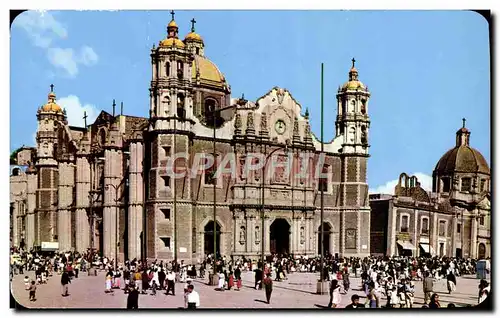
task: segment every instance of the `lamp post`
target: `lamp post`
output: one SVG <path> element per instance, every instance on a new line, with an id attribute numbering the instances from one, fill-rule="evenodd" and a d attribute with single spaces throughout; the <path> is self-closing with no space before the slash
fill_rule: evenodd
<path id="1" fill-rule="evenodd" d="M 217 235 L 216 228 L 217 223 L 216 214 L 216 191 L 217 183 L 215 179 L 215 169 L 212 169 L 213 195 L 213 242 L 214 246 L 213 248 L 214 252 L 213 267 L 213 274 L 212 279 L 209 284 L 215 284 L 215 279 L 217 272 L 216 266 L 217 250 L 217 240 L 216 233 Z M 216 128 L 217 130 L 216 123 L 217 115 L 222 111 L 235 108 L 238 105 L 231 105 L 224 107 L 220 108 L 216 108 L 214 103 L 212 111 L 213 139 L 213 150 L 214 166 L 216 163 Z"/>
<path id="2" fill-rule="evenodd" d="M 118 196 L 118 190 L 120 186 L 118 185 L 119 186 L 112 184 L 107 184 L 105 187 L 106 191 L 107 189 L 108 191 L 111 186 L 114 190 L 115 192 L 115 205 L 116 209 L 115 230 L 116 235 L 115 250 L 115 255 L 114 268 L 115 272 L 117 270 L 118 254 L 119 239 L 118 230 L 119 215 Z"/>
<path id="3" fill-rule="evenodd" d="M 270 153 L 266 156 L 263 167 L 262 166 L 261 187 L 261 263 L 263 274 L 264 276 L 265 262 L 264 258 L 265 248 L 265 239 L 264 230 L 265 224 L 264 220 L 265 216 L 264 210 L 265 204 L 265 176 L 266 168 L 268 160 L 273 154 L 279 150 L 281 150 L 284 148 L 279 147 L 277 148 L 276 148 Z M 286 152 L 288 148 L 288 144 L 285 144 L 284 151 Z"/>

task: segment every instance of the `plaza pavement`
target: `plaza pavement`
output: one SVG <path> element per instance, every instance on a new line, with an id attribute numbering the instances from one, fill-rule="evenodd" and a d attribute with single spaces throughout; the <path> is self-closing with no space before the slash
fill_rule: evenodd
<path id="1" fill-rule="evenodd" d="M 201 302 L 200 308 L 312 308 L 320 309 L 329 302 L 329 295 L 315 295 L 318 274 L 300 273 L 290 274 L 288 280 L 281 282 L 274 282 L 271 304 L 265 304 L 265 291 L 253 289 L 254 276 L 253 272 L 242 273 L 243 285 L 242 290 L 216 291 L 214 286 L 207 286 L 208 278 L 194 280 L 195 290 L 199 291 Z M 87 276 L 86 272 L 77 279 L 73 279 L 69 287 L 70 297 L 61 297 L 60 274 L 50 277 L 47 284 L 37 286 L 36 302 L 30 302 L 28 292 L 24 290 L 24 275 L 16 275 L 13 279 L 11 285 L 11 291 L 19 304 L 29 308 L 126 308 L 127 295 L 121 290 L 115 290 L 111 295 L 104 292 L 105 285 L 104 272 L 99 270 L 98 276 Z M 435 283 L 435 291 L 439 294 L 442 307 L 445 307 L 451 302 L 460 307 L 469 304 L 476 306 L 479 280 L 472 276 L 457 278 L 457 291 L 449 295 L 447 291 L 445 279 Z M 180 308 L 184 306 L 183 289 L 184 283 L 176 283 L 176 296 L 166 296 L 163 291 L 157 291 L 157 296 L 152 296 L 150 291 L 145 295 L 139 295 L 139 308 Z M 341 309 L 349 304 L 351 295 L 355 293 L 361 297 L 360 301 L 365 302 L 364 294 L 360 289 L 360 278 L 351 277 L 351 289 L 347 295 L 342 295 Z M 414 307 L 422 307 L 423 301 L 422 282 L 415 282 L 416 290 Z M 28 272 L 30 279 L 34 278 L 34 272 Z M 385 306 L 385 296 L 380 302 Z"/>

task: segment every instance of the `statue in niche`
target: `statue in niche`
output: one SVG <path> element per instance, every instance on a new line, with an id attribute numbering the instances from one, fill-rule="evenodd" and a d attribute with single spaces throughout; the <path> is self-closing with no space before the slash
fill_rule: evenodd
<path id="1" fill-rule="evenodd" d="M 300 244 L 304 244 L 305 240 L 305 231 L 304 227 L 301 227 L 300 230 Z"/>
<path id="2" fill-rule="evenodd" d="M 260 241 L 261 236 L 260 232 L 260 228 L 261 227 L 257 226 L 255 228 L 255 242 L 258 244 Z"/>
<path id="3" fill-rule="evenodd" d="M 240 229 L 240 236 L 239 240 L 241 244 L 244 244 L 246 240 L 246 233 L 245 228 L 243 225 Z"/>
<path id="4" fill-rule="evenodd" d="M 295 117 L 294 122 L 293 134 L 296 135 L 300 134 L 299 133 L 299 128 L 298 121 L 297 117 Z"/>
<path id="5" fill-rule="evenodd" d="M 267 115 L 264 111 L 261 116 L 261 131 L 267 131 Z"/>
<path id="6" fill-rule="evenodd" d="M 247 131 L 253 131 L 254 129 L 254 116 L 253 112 L 249 112 L 247 118 Z"/>
<path id="7" fill-rule="evenodd" d="M 241 115 L 238 113 L 236 113 L 235 118 L 234 126 L 235 130 L 236 130 L 240 131 L 239 130 L 241 127 Z"/>

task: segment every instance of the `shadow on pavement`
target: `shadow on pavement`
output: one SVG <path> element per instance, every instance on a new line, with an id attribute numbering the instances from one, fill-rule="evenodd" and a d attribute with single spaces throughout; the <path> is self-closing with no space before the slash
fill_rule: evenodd
<path id="1" fill-rule="evenodd" d="M 267 304 L 267 301 L 262 300 L 258 299 L 254 299 L 254 301 L 263 303 Z"/>
<path id="2" fill-rule="evenodd" d="M 324 305 L 316 304 L 314 304 L 315 307 L 323 309 L 328 309 L 329 307 Z"/>

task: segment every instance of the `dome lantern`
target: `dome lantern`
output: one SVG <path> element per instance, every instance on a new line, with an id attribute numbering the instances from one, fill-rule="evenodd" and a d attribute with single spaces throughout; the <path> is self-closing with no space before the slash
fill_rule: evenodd
<path id="1" fill-rule="evenodd" d="M 41 111 L 46 112 L 63 113 L 63 111 L 61 107 L 57 104 L 56 103 L 56 95 L 54 92 L 54 86 L 52 83 L 50 86 L 51 90 L 49 94 L 48 95 L 48 100 L 46 104 L 41 107 Z"/>

